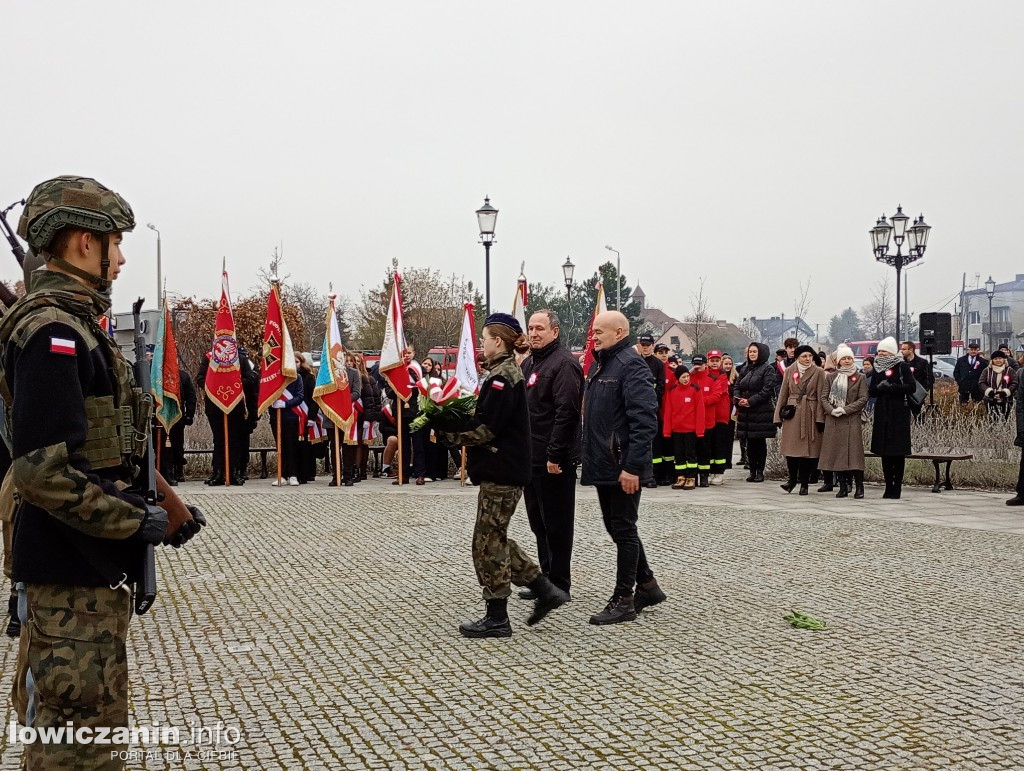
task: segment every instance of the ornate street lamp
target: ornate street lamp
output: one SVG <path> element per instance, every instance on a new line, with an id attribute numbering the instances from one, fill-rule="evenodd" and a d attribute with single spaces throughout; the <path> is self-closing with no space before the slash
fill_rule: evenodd
<path id="1" fill-rule="evenodd" d="M 907 227 L 910 218 L 902 212 L 902 207 L 898 206 L 897 213 L 887 220 L 884 214 L 877 221 L 875 226 L 869 231 L 876 260 L 895 267 L 896 271 L 896 336 L 898 343 L 901 339 L 900 320 L 901 304 L 901 286 L 900 279 L 903 268 L 923 258 L 931 227 L 925 223 L 922 214 L 914 222 L 912 227 Z M 889 253 L 888 248 L 891 239 L 896 243 L 896 254 Z M 908 243 L 908 254 L 903 254 L 902 249 L 905 239 Z"/>
<path id="2" fill-rule="evenodd" d="M 609 245 L 605 245 L 605 249 L 613 252 L 617 254 L 616 267 L 617 284 L 616 287 L 616 310 L 621 311 L 621 287 L 622 283 L 621 276 L 621 263 L 620 254 L 618 250 Z"/>
<path id="3" fill-rule="evenodd" d="M 162 294 L 163 288 L 162 283 L 161 246 L 161 235 L 159 229 L 155 227 L 153 223 L 148 223 L 147 227 L 157 233 L 157 277 L 158 289 L 156 297 L 156 305 L 157 309 L 162 311 Z"/>
<path id="4" fill-rule="evenodd" d="M 993 330 L 992 305 L 995 292 L 996 283 L 990 275 L 988 279 L 985 283 L 985 287 L 988 300 L 988 352 L 990 353 L 993 349 Z"/>
<path id="5" fill-rule="evenodd" d="M 485 252 L 485 316 L 490 314 L 490 270 L 489 253 L 492 243 L 497 243 L 494 237 L 498 210 L 490 205 L 489 197 L 485 196 L 484 204 L 476 212 L 480 234 L 480 243 L 484 244 Z"/>
<path id="6" fill-rule="evenodd" d="M 567 293 L 567 316 L 568 314 L 567 325 L 571 329 L 572 321 L 571 291 L 572 289 L 575 266 L 568 255 L 566 260 L 562 267 L 564 277 L 564 281 Z"/>

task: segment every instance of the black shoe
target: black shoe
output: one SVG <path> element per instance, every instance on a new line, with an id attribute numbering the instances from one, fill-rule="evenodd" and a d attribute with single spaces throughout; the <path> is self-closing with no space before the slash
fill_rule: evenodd
<path id="1" fill-rule="evenodd" d="M 347 479 L 343 479 L 343 486 L 348 487 L 352 487 L 354 483 L 352 478 L 345 478 Z M 416 484 L 419 484 L 418 480 Z"/>
<path id="2" fill-rule="evenodd" d="M 222 475 L 209 479 L 206 484 L 210 486 L 225 486 L 225 479 Z"/>
<path id="3" fill-rule="evenodd" d="M 173 475 L 164 478 L 169 486 L 178 486 L 178 482 Z"/>
<path id="4" fill-rule="evenodd" d="M 759 470 L 754 473 L 754 483 L 763 483 L 765 480 L 763 470 Z"/>
<path id="5" fill-rule="evenodd" d="M 528 626 L 535 625 L 545 618 L 551 611 L 569 602 L 570 598 L 569 594 L 553 584 L 547 577 L 542 575 L 530 585 L 537 596 L 534 605 L 534 609 L 527 621 Z"/>
<path id="6" fill-rule="evenodd" d="M 595 625 L 606 625 L 636 620 L 637 614 L 635 609 L 633 597 L 612 597 L 602 611 L 590 617 L 589 623 Z"/>
<path id="7" fill-rule="evenodd" d="M 745 481 L 748 482 L 753 482 L 757 481 L 756 478 L 756 473 L 752 471 L 748 476 Z"/>
<path id="8" fill-rule="evenodd" d="M 1024 505 L 1024 495 L 1017 494 L 1014 498 L 1006 500 L 1005 505 L 1010 506 L 1020 506 Z"/>
<path id="9" fill-rule="evenodd" d="M 657 488 L 658 486 L 657 482 L 652 479 L 642 483 L 643 488 L 652 489 Z"/>
<path id="10" fill-rule="evenodd" d="M 836 498 L 843 498 L 848 497 L 849 493 L 848 485 L 841 483 L 840 486 L 839 491 L 836 495 Z"/>
<path id="11" fill-rule="evenodd" d="M 472 622 L 464 622 L 458 627 L 461 635 L 468 638 L 505 638 L 513 636 L 509 618 L 498 621 L 485 615 L 482 619 Z"/>
<path id="12" fill-rule="evenodd" d="M 338 484 L 335 478 L 332 478 L 328 484 L 328 486 L 332 487 L 336 487 L 339 485 Z"/>
<path id="13" fill-rule="evenodd" d="M 527 588 L 522 590 L 518 592 L 518 597 L 523 600 L 536 600 L 539 596 L 531 589 Z"/>
<path id="14" fill-rule="evenodd" d="M 658 486 L 671 486 L 674 480 L 670 478 L 663 478 L 658 482 Z"/>
<path id="15" fill-rule="evenodd" d="M 863 483 L 858 483 L 856 486 L 854 496 L 855 499 L 864 499 L 864 490 Z"/>
<path id="16" fill-rule="evenodd" d="M 709 479 L 709 472 L 699 472 L 699 481 L 698 486 L 702 488 L 706 488 L 710 486 Z"/>
<path id="17" fill-rule="evenodd" d="M 666 600 L 667 596 L 661 589 L 656 580 L 652 579 L 652 581 L 647 585 L 638 584 L 634 596 L 634 609 L 639 614 L 643 609 L 660 603 Z"/>
<path id="18" fill-rule="evenodd" d="M 780 484 L 780 488 L 786 492 L 790 494 L 796 486 L 796 481 L 791 481 L 786 483 Z"/>
<path id="19" fill-rule="evenodd" d="M 822 493 L 833 492 L 835 488 L 834 485 L 828 484 L 826 483 L 817 489 L 817 492 Z"/>
<path id="20" fill-rule="evenodd" d="M 798 495 L 804 496 L 808 495 L 809 490 L 808 489 L 808 485 L 806 484 L 801 484 L 800 487 Z"/>

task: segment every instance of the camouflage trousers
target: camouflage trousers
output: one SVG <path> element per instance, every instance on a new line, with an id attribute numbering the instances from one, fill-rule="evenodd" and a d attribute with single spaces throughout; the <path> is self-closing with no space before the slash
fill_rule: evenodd
<path id="1" fill-rule="evenodd" d="M 22 623 L 19 652 L 12 693 L 14 705 L 20 724 L 38 729 L 65 727 L 70 721 L 76 731 L 81 727 L 128 727 L 128 669 L 126 651 L 126 637 L 132 610 L 132 595 L 124 589 L 19 583 L 19 613 Z M 34 771 L 54 769 L 123 769 L 124 763 L 115 756 L 125 746 L 87 743 L 48 744 L 37 742 L 23 745 L 23 769 Z"/>
<path id="2" fill-rule="evenodd" d="M 524 587 L 540 575 L 540 567 L 526 555 L 518 544 L 507 536 L 509 522 L 523 493 L 522 487 L 482 482 L 478 497 L 478 508 L 472 547 L 474 565 L 485 600 L 507 598 L 511 593 L 511 584 Z"/>

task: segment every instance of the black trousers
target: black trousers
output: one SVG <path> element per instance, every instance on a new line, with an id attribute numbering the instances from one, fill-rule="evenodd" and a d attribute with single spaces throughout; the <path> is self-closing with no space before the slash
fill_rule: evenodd
<path id="1" fill-rule="evenodd" d="M 641 497 L 640 490 L 633 494 L 626 494 L 619 485 L 597 485 L 596 489 L 605 527 L 617 547 L 615 597 L 632 597 L 634 586 L 638 583 L 645 583 L 655 578 L 646 559 L 645 551 L 637 530 L 638 510 Z"/>
<path id="2" fill-rule="evenodd" d="M 725 455 L 726 459 L 725 470 L 733 469 L 733 458 L 735 439 L 735 433 L 736 425 L 734 420 L 730 420 L 726 425 L 726 429 L 724 432 L 727 437 L 726 450 Z M 741 450 L 745 450 L 745 443 L 741 441 Z M 745 455 L 745 451 L 742 453 Z"/>
<path id="3" fill-rule="evenodd" d="M 673 432 L 671 439 L 674 449 L 674 467 L 676 475 L 694 479 L 697 475 L 697 445 L 698 439 L 695 432 Z"/>
<path id="4" fill-rule="evenodd" d="M 881 461 L 886 488 L 886 492 L 900 493 L 904 476 L 906 458 L 903 456 L 882 456 Z"/>
<path id="5" fill-rule="evenodd" d="M 286 480 L 292 477 L 299 477 L 299 440 L 297 423 L 283 420 L 281 427 L 281 435 L 280 440 L 282 477 Z M 272 416 L 271 427 L 276 442 L 278 440 L 276 416 Z"/>
<path id="6" fill-rule="evenodd" d="M 1018 479 L 1016 489 L 1017 496 L 1024 497 L 1024 451 L 1022 451 Z"/>
<path id="7" fill-rule="evenodd" d="M 240 405 L 228 415 L 227 436 L 225 438 L 224 412 L 207 402 L 207 417 L 210 423 L 213 441 L 212 467 L 214 476 L 224 477 L 225 439 L 228 443 L 229 461 L 233 479 L 237 478 L 237 469 L 248 467 L 248 433 L 244 411 L 244 407 Z"/>
<path id="8" fill-rule="evenodd" d="M 539 561 L 542 572 L 558 587 L 569 593 L 571 584 L 570 570 L 574 536 L 576 473 L 575 467 L 564 468 L 561 474 L 550 474 L 543 468 L 534 467 L 530 483 L 524 489 L 524 500 L 531 529 L 537 540 Z"/>
<path id="9" fill-rule="evenodd" d="M 794 457 L 786 456 L 787 466 L 789 478 L 789 483 L 792 484 L 798 480 L 801 485 L 805 485 L 809 484 L 811 477 L 817 470 L 818 458 L 814 458 Z"/>
<path id="10" fill-rule="evenodd" d="M 673 444 L 672 439 L 663 436 L 663 420 L 659 415 L 657 433 L 652 443 L 652 460 L 655 478 L 659 480 L 672 478 L 673 464 Z"/>
<path id="11" fill-rule="evenodd" d="M 403 427 L 402 440 L 402 456 L 400 461 L 403 465 L 404 473 L 404 480 L 408 480 L 427 476 L 427 446 L 429 442 L 426 429 L 410 433 L 408 423 Z"/>
<path id="12" fill-rule="evenodd" d="M 731 461 L 733 441 L 733 437 L 730 427 L 730 423 L 716 423 L 711 440 L 712 445 L 711 458 L 711 473 L 720 475 L 731 466 Z"/>
<path id="13" fill-rule="evenodd" d="M 712 450 L 714 442 L 714 428 L 705 430 L 704 437 L 698 437 L 696 447 L 698 470 L 699 474 L 708 474 L 711 470 L 711 462 Z"/>
<path id="14" fill-rule="evenodd" d="M 763 472 L 765 468 L 767 459 L 767 438 L 746 438 L 748 464 L 752 472 L 757 471 Z"/>

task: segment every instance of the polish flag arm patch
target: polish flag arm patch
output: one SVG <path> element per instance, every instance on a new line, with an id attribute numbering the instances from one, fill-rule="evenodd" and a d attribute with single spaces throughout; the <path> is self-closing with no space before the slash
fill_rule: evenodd
<path id="1" fill-rule="evenodd" d="M 505 388 L 505 382 L 498 380 L 491 380 L 491 387 L 495 389 L 500 391 Z"/>
<path id="2" fill-rule="evenodd" d="M 50 344 L 50 353 L 74 356 L 76 353 L 76 346 L 74 340 L 63 338 L 51 337 Z"/>

